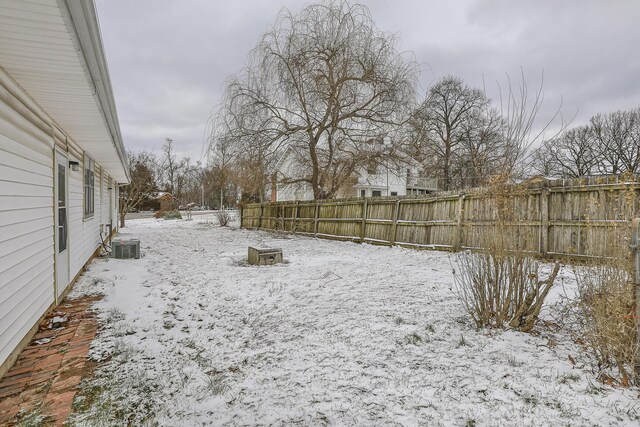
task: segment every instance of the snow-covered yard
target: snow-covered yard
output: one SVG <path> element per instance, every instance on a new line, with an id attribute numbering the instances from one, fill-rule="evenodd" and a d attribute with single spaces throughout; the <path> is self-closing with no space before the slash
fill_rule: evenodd
<path id="1" fill-rule="evenodd" d="M 621 390 L 601 385 L 591 372 L 589 359 L 561 328 L 540 325 L 535 334 L 475 330 L 454 293 L 450 254 L 374 246 L 219 227 L 213 217 L 202 216 L 190 221 L 131 220 L 121 234 L 141 238 L 144 257 L 139 260 L 96 259 L 74 290 L 75 295 L 100 292 L 106 296 L 97 306 L 103 326 L 92 347 L 92 357 L 100 361 L 94 378 L 86 381 L 71 423 L 78 425 L 110 425 L 126 419 L 133 425 L 152 424 L 171 426 L 220 425 L 465 425 L 639 425 L 640 403 L 637 389 Z M 286 263 L 266 268 L 246 265 L 247 246 L 282 247 Z M 557 301 L 575 286 L 571 269 L 562 270 L 550 302 Z M 543 315 L 556 323 L 557 309 L 552 306 Z"/>

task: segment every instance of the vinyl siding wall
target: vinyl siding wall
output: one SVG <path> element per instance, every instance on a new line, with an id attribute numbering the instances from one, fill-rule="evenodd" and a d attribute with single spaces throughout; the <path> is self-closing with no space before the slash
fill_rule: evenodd
<path id="1" fill-rule="evenodd" d="M 53 144 L 50 137 L 0 100 L 0 364 L 5 361 L 27 333 L 53 302 L 54 265 L 53 250 L 54 244 L 53 213 Z"/>
<path id="2" fill-rule="evenodd" d="M 104 194 L 107 190 L 101 184 L 102 171 L 97 164 L 95 168 L 94 213 L 88 217 L 84 218 L 84 172 L 82 159 L 79 159 L 80 167 L 78 171 L 70 171 L 69 178 L 69 227 L 70 249 L 70 277 L 74 277 L 83 267 L 86 262 L 101 244 L 100 231 L 100 226 L 105 224 L 103 217 L 109 208 L 108 199 Z"/>
<path id="3" fill-rule="evenodd" d="M 16 349 L 38 321 L 55 302 L 54 271 L 55 250 L 54 233 L 54 146 L 66 152 L 70 160 L 76 160 L 81 164 L 78 171 L 69 170 L 68 193 L 70 281 L 77 275 L 101 243 L 99 225 L 108 223 L 109 196 L 108 185 L 109 176 L 96 163 L 95 172 L 95 211 L 92 217 L 84 219 L 83 194 L 83 151 L 59 130 L 42 120 L 42 116 L 32 112 L 4 87 L 0 78 L 0 376 Z M 112 182 L 113 227 L 117 225 L 116 183 Z M 63 294 L 70 284 L 58 284 L 59 295 Z"/>

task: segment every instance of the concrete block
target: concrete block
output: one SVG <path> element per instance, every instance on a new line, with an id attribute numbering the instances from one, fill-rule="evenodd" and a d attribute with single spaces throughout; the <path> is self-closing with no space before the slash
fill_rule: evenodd
<path id="1" fill-rule="evenodd" d="M 283 262 L 282 249 L 270 248 L 258 248 L 248 247 L 248 263 L 252 265 L 271 265 Z"/>

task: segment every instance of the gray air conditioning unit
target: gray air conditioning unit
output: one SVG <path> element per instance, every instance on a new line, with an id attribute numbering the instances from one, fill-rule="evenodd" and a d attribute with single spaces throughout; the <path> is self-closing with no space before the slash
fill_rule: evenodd
<path id="1" fill-rule="evenodd" d="M 129 258 L 140 259 L 140 243 L 139 239 L 114 239 L 111 244 L 111 257 L 121 259 L 131 259 Z"/>

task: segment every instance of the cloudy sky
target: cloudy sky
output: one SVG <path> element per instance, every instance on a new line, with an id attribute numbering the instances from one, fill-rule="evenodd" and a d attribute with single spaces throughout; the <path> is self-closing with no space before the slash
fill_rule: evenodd
<path id="1" fill-rule="evenodd" d="M 359 0 L 367 5 L 379 29 L 399 35 L 398 50 L 414 52 L 416 60 L 421 64 L 420 89 L 421 97 L 441 76 L 456 75 L 472 85 L 485 89 L 494 100 L 498 98 L 496 81 L 505 86 L 507 73 L 517 83 L 523 69 L 530 91 L 536 91 L 544 74 L 544 102 L 538 121 L 539 127 L 549 119 L 561 104 L 564 117 L 575 117 L 573 124 L 585 123 L 595 113 L 640 107 L 640 1 L 552 0 L 513 1 L 509 0 L 428 1 L 424 0 Z M 295 13 L 309 2 L 289 0 L 96 0 L 97 8 L 124 141 L 128 149 L 159 151 L 166 137 L 174 139 L 178 156 L 187 156 L 195 161 L 201 158 L 207 118 L 220 102 L 226 79 L 243 68 L 248 54 L 284 6 Z"/>

